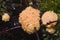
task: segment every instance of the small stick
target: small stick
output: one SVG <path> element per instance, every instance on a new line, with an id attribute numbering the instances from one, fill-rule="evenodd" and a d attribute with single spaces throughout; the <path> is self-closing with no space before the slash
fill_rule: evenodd
<path id="1" fill-rule="evenodd" d="M 22 27 L 20 26 L 16 26 L 18 27 L 13 27 L 6 30 L 1 31 L 0 33 L 5 33 L 11 30 L 16 29 Z"/>
<path id="2" fill-rule="evenodd" d="M 60 22 L 60 20 L 55 20 L 57 21 L 53 21 L 46 24 L 47 25 L 48 25 L 55 22 Z"/>
<path id="3" fill-rule="evenodd" d="M 39 36 L 37 32 L 36 28 L 33 29 L 35 29 L 35 33 L 37 37 L 37 40 L 41 40 L 39 38 Z"/>

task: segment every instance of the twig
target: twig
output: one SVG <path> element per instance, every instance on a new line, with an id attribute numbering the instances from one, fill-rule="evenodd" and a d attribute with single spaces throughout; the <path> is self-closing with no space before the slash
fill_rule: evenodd
<path id="1" fill-rule="evenodd" d="M 55 20 L 57 21 L 50 22 L 45 25 L 48 25 L 55 22 L 60 22 L 60 20 Z"/>
<path id="2" fill-rule="evenodd" d="M 0 33 L 5 33 L 11 30 L 16 29 L 22 27 L 20 26 L 16 26 L 18 27 L 13 27 L 6 30 L 1 31 Z"/>
<path id="3" fill-rule="evenodd" d="M 35 32 L 37 39 L 37 40 L 41 40 L 39 38 L 39 36 L 37 32 L 36 28 L 35 27 Z"/>

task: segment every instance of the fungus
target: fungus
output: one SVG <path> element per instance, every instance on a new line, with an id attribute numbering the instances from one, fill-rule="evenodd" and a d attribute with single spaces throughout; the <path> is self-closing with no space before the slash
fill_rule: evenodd
<path id="1" fill-rule="evenodd" d="M 51 34 L 55 33 L 56 30 L 53 28 L 46 28 L 46 31 Z"/>
<path id="2" fill-rule="evenodd" d="M 45 27 L 50 27 L 52 26 L 50 25 L 55 26 L 57 22 L 54 22 L 55 21 L 59 20 L 58 19 L 58 18 L 57 14 L 52 11 L 48 11 L 44 13 L 42 17 L 42 23 L 45 25 L 47 26 Z M 49 23 L 51 24 L 47 25 L 45 24 Z M 52 23 L 49 22 L 53 22 L 54 23 Z"/>
<path id="3" fill-rule="evenodd" d="M 5 22 L 9 21 L 10 17 L 7 13 L 4 13 L 4 15 L 2 15 L 2 21 L 6 21 Z"/>
<path id="4" fill-rule="evenodd" d="M 57 23 L 58 18 L 57 14 L 52 11 L 48 11 L 44 13 L 41 19 L 42 19 L 42 22 L 45 26 L 46 24 L 46 31 L 50 33 L 51 34 L 55 32 L 55 26 Z M 48 23 L 49 23 L 49 24 L 48 25 Z"/>
<path id="5" fill-rule="evenodd" d="M 29 34 L 31 34 L 35 32 L 34 28 L 36 28 L 37 32 L 40 28 L 40 23 L 39 25 L 40 17 L 40 11 L 39 10 L 34 8 L 30 6 L 28 7 L 19 14 L 19 23 L 21 23 L 22 27 L 22 29 L 28 33 Z"/>

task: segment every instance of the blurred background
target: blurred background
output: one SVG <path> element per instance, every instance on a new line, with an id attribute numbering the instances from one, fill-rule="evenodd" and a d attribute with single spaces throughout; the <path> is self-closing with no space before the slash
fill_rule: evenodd
<path id="1" fill-rule="evenodd" d="M 20 28 L 8 31 L 8 32 L 1 33 L 1 31 L 5 30 L 9 28 L 17 26 L 21 26 L 18 21 L 18 19 L 19 13 L 20 13 L 27 7 L 31 5 L 32 5 L 32 7 L 39 9 L 41 11 L 41 15 L 42 14 L 47 11 L 51 10 L 55 12 L 55 14 L 56 12 L 58 16 L 58 20 L 60 21 L 60 0 L 0 0 L 0 40 L 37 40 L 37 38 L 35 34 L 35 33 L 30 35 L 25 32 Z M 37 33 L 38 33 L 40 40 L 60 40 L 60 22 L 59 22 L 58 22 L 56 26 L 56 32 L 54 34 L 50 34 L 45 31 L 41 28 Z M 6 22 L 2 21 L 2 17 L 1 17 L 4 13 L 8 13 L 11 17 L 11 18 L 9 22 Z M 14 23 L 15 23 L 15 24 L 14 25 Z"/>

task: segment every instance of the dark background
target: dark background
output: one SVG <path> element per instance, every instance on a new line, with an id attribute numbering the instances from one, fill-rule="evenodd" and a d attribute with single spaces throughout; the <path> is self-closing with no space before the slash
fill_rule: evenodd
<path id="1" fill-rule="evenodd" d="M 23 31 L 21 27 L 13 30 L 8 30 L 10 31 L 6 32 L 3 30 L 10 29 L 12 27 L 14 27 L 21 26 L 19 22 L 18 21 L 18 17 L 19 13 L 21 13 L 25 8 L 29 6 L 29 2 L 30 4 L 32 1 L 33 5 L 31 5 L 31 6 L 40 10 L 42 15 L 45 11 L 51 10 L 57 13 L 59 20 L 60 21 L 60 0 L 0 0 L 0 36 L 0 40 L 38 40 L 36 34 L 36 33 L 34 33 L 30 35 Z M 60 23 L 59 21 L 56 26 L 56 32 L 53 34 L 49 34 L 47 31 L 46 33 L 45 29 L 43 25 L 37 33 L 39 36 L 39 39 L 42 40 L 60 40 Z M 1 20 L 2 19 L 1 15 L 5 14 L 3 13 L 8 13 L 11 17 L 10 21 L 9 22 L 5 22 Z M 15 22 L 16 25 L 14 25 Z M 2 32 L 3 31 L 5 32 Z"/>

